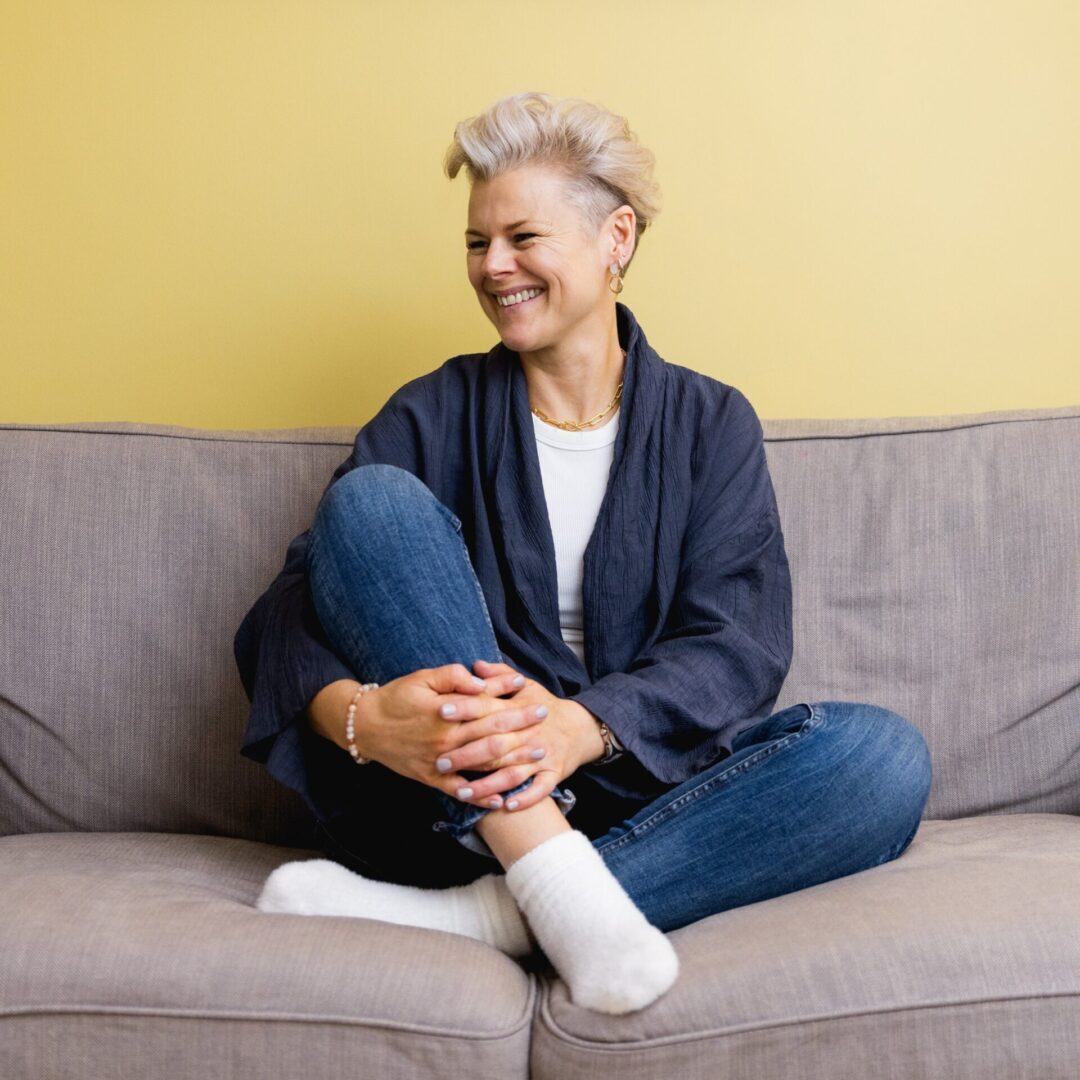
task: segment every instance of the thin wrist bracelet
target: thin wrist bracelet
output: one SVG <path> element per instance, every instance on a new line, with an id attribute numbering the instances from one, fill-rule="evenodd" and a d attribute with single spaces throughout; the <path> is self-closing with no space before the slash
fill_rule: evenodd
<path id="1" fill-rule="evenodd" d="M 605 722 L 598 721 L 601 735 L 603 739 L 605 748 L 604 753 L 596 762 L 596 764 L 606 764 L 622 756 L 623 750 L 622 746 L 618 743 L 613 733 Z"/>
<path id="2" fill-rule="evenodd" d="M 370 763 L 373 759 L 360 756 L 355 740 L 355 716 L 358 701 L 363 694 L 380 686 L 376 683 L 367 683 L 360 686 L 353 698 L 348 708 L 345 732 L 348 752 L 358 766 Z"/>

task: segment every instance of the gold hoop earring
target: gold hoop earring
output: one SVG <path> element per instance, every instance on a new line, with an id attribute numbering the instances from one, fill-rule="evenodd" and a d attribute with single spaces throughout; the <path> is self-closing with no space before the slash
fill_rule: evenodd
<path id="1" fill-rule="evenodd" d="M 617 295 L 623 291 L 624 284 L 621 275 L 621 267 L 618 262 L 614 261 L 609 265 L 609 273 L 613 276 L 609 279 L 608 286 L 610 290 Z"/>

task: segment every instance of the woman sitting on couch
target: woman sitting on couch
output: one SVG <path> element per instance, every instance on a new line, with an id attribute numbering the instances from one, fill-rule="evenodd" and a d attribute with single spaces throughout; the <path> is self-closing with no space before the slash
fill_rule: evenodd
<path id="1" fill-rule="evenodd" d="M 802 703 L 771 714 L 792 657 L 791 583 L 758 417 L 738 389 L 660 358 L 618 295 L 642 234 L 658 212 L 651 158 L 620 117 L 589 103 L 518 93 L 458 126 L 445 163 L 451 179 L 464 167 L 471 185 L 465 248 L 469 281 L 501 341 L 487 353 L 458 356 L 400 388 L 356 437 L 354 450 L 331 477 L 310 529 L 291 542 L 283 570 L 247 615 L 236 636 L 236 657 L 252 706 L 243 752 L 306 798 L 330 859 L 286 864 L 271 875 L 258 902 L 263 911 L 356 916 L 468 934 L 519 958 L 539 945 L 582 1006 L 617 1014 L 647 1006 L 674 984 L 679 964 L 665 933 L 707 916 L 872 867 L 900 856 L 916 832 L 930 787 L 926 743 L 905 719 L 878 706 L 841 702 Z M 694 270 L 714 253 L 694 250 L 677 287 L 696 290 Z M 426 283 L 419 280 L 409 299 L 423 305 Z"/>

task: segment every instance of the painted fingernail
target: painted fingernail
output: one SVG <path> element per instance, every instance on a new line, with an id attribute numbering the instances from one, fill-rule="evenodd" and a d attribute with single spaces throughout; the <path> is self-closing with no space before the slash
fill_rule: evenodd
<path id="1" fill-rule="evenodd" d="M 512 679 L 512 685 L 516 687 L 520 687 L 524 685 L 525 681 L 525 677 L 519 674 Z"/>
<path id="2" fill-rule="evenodd" d="M 531 751 L 531 755 L 530 755 L 533 760 L 538 760 L 542 759 L 545 755 L 546 751 L 544 748 L 538 748 Z"/>
<path id="3" fill-rule="evenodd" d="M 516 800 L 511 800 L 506 804 L 506 808 L 511 811 L 517 809 L 520 803 Z"/>
<path id="4" fill-rule="evenodd" d="M 536 708 L 536 716 L 539 718 L 545 718 L 548 714 L 548 710 L 546 706 L 542 705 Z"/>
<path id="5" fill-rule="evenodd" d="M 472 676 L 473 680 L 478 686 L 482 687 L 486 687 L 486 680 L 483 679 L 476 676 Z"/>
<path id="6" fill-rule="evenodd" d="M 457 706 L 451 703 L 440 706 L 440 712 L 443 717 L 449 717 L 455 715 L 457 712 Z"/>
<path id="7" fill-rule="evenodd" d="M 501 803 L 499 797 L 494 797 L 488 800 L 488 806 L 493 809 L 499 807 Z"/>
<path id="8" fill-rule="evenodd" d="M 436 761 L 436 767 L 438 771 L 444 773 L 448 771 L 452 768 L 452 763 L 450 759 L 443 757 Z"/>
<path id="9" fill-rule="evenodd" d="M 472 797 L 473 793 L 473 789 L 469 787 L 463 787 L 457 790 L 457 797 L 464 800 Z"/>

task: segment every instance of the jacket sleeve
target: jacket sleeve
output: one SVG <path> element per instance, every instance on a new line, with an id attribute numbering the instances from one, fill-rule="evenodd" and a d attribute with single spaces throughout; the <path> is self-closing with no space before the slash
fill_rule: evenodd
<path id="1" fill-rule="evenodd" d="M 732 387 L 717 407 L 706 411 L 693 465 L 691 507 L 683 542 L 675 594 L 661 633 L 638 654 L 625 672 L 611 672 L 572 697 L 606 723 L 650 775 L 667 784 L 681 784 L 730 752 L 734 735 L 771 714 L 792 659 L 791 582 L 775 496 L 767 465 L 760 422 L 746 398 Z"/>
<path id="2" fill-rule="evenodd" d="M 241 754 L 264 765 L 277 780 L 300 793 L 320 816 L 309 781 L 312 746 L 324 749 L 307 724 L 306 709 L 312 698 L 324 687 L 335 680 L 357 678 L 334 649 L 317 618 L 307 577 L 307 552 L 310 529 L 290 541 L 282 569 L 245 616 L 234 637 L 234 655 L 251 707 L 241 749 Z M 356 437 L 351 455 L 335 469 L 323 495 L 335 482 L 359 465 L 371 463 L 393 464 L 420 476 L 425 430 L 430 436 L 430 389 L 416 379 L 397 391 Z"/>

